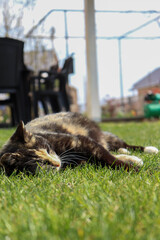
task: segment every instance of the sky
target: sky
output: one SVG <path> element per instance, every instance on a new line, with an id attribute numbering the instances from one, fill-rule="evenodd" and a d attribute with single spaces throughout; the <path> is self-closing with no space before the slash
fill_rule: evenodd
<path id="1" fill-rule="evenodd" d="M 108 96 L 117 98 L 120 97 L 120 77 L 118 43 L 116 39 L 112 40 L 102 39 L 102 37 L 111 37 L 120 36 L 129 31 L 145 23 L 158 16 L 158 14 L 148 14 L 132 13 L 128 14 L 108 13 L 103 13 L 97 12 L 96 15 L 97 52 L 99 94 L 101 102 Z M 130 39 L 123 39 L 121 43 L 122 76 L 124 96 L 135 94 L 131 89 L 134 83 L 152 71 L 160 66 L 160 39 L 154 40 Z M 69 35 L 82 37 L 77 39 L 69 39 L 69 53 L 75 52 L 75 73 L 70 78 L 70 85 L 75 86 L 78 90 L 78 100 L 80 104 L 84 104 L 86 96 L 86 67 L 85 44 L 84 36 L 85 32 L 84 25 L 84 15 L 81 13 L 68 13 L 67 18 Z M 24 19 L 25 30 L 26 32 L 43 17 L 46 13 L 52 9 L 71 9 L 84 10 L 84 0 L 37 0 L 34 9 L 30 9 L 30 11 L 25 12 Z M 104 10 L 125 11 L 129 10 L 136 11 L 142 11 L 153 10 L 160 11 L 160 0 L 95 0 L 95 10 Z M 65 42 L 63 38 L 59 38 L 64 35 L 64 22 L 62 13 L 51 14 L 46 21 L 45 30 L 49 29 L 51 26 L 55 26 L 57 39 L 55 41 L 55 46 L 59 59 L 65 59 Z M 131 37 L 160 36 L 160 23 L 157 21 L 142 29 L 129 35 Z M 44 30 L 43 34 L 46 34 Z"/>

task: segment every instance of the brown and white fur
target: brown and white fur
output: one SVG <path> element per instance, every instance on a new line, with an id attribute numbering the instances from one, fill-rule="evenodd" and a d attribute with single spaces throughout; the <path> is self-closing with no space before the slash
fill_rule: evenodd
<path id="1" fill-rule="evenodd" d="M 69 165 L 73 166 L 88 162 L 113 168 L 117 168 L 124 167 L 126 170 L 133 166 L 136 170 L 143 165 L 143 161 L 137 157 L 128 155 L 130 150 L 138 150 L 150 153 L 156 153 L 159 151 L 154 147 L 146 147 L 129 145 L 111 133 L 103 133 L 96 123 L 77 113 L 60 113 L 48 115 L 33 120 L 24 126 L 23 122 L 20 123 L 15 132 L 8 141 L 2 148 L 0 152 L 0 165 L 5 171 L 8 176 L 12 174 L 14 170 L 17 173 L 25 171 L 25 172 L 35 174 L 37 167 L 42 168 L 46 168 L 58 170 Z M 110 151 L 117 151 L 123 154 L 117 155 L 111 154 Z"/>

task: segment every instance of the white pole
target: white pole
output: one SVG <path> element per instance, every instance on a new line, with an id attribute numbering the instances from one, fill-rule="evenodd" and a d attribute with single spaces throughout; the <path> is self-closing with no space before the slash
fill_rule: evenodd
<path id="1" fill-rule="evenodd" d="M 95 25 L 95 17 L 94 4 L 94 0 L 84 0 L 85 2 L 85 21 L 86 39 L 86 43 L 87 63 L 87 114 L 89 118 L 95 121 L 100 121 L 101 119 L 101 111 L 99 99 L 98 85 L 97 66 L 97 59 L 96 46 Z"/>

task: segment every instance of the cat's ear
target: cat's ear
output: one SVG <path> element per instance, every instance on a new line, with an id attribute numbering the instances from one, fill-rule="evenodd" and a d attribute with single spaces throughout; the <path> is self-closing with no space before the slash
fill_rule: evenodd
<path id="1" fill-rule="evenodd" d="M 32 136 L 32 134 L 26 130 L 25 126 L 24 125 L 23 121 L 21 121 L 13 135 L 11 136 L 10 140 L 15 141 L 19 141 L 25 143 L 26 143 L 31 140 Z"/>

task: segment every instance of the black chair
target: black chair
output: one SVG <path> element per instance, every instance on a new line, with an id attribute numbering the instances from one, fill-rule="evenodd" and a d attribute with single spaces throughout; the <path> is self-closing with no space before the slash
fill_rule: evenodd
<path id="1" fill-rule="evenodd" d="M 51 106 L 53 112 L 59 112 L 62 110 L 61 105 L 62 107 L 62 102 L 61 93 L 57 90 L 54 89 L 54 84 L 55 80 L 54 76 L 43 76 L 49 72 L 44 71 L 40 71 L 38 75 L 39 76 L 33 76 L 31 79 L 31 83 L 32 99 L 32 103 L 33 107 L 34 117 L 38 117 L 39 115 L 39 102 L 41 102 L 44 112 L 44 114 L 48 114 L 49 113 L 49 109 L 50 99 L 51 98 L 53 99 L 53 103 Z"/>
<path id="2" fill-rule="evenodd" d="M 51 68 L 50 71 L 43 70 L 39 71 L 39 72 L 38 76 L 34 76 L 31 81 L 34 112 L 34 116 L 37 117 L 39 116 L 38 111 L 38 102 L 41 102 L 43 107 L 44 113 L 47 114 L 49 113 L 48 105 L 50 104 L 52 112 L 59 112 L 63 110 L 65 111 L 69 111 L 70 109 L 69 97 L 66 89 L 68 82 L 68 75 L 73 72 L 73 59 L 74 58 L 70 57 L 65 60 L 62 70 L 60 72 L 55 70 L 56 69 Z"/>
<path id="3" fill-rule="evenodd" d="M 29 83 L 27 78 L 29 77 L 30 71 L 25 67 L 23 59 L 23 51 L 24 43 L 21 41 L 9 38 L 0 38 L 0 93 L 4 93 L 9 95 L 8 99 L 4 100 L 0 100 L 0 105 L 6 105 L 10 106 L 11 110 L 12 124 L 13 125 L 17 124 L 22 119 L 25 123 L 31 119 L 30 106 L 30 99 L 28 94 L 29 92 Z"/>
<path id="4" fill-rule="evenodd" d="M 62 68 L 61 72 L 60 73 L 64 75 L 66 79 L 66 80 L 68 84 L 68 78 L 69 74 L 75 73 L 74 72 L 74 65 L 73 56 L 72 55 L 66 59 Z"/>

